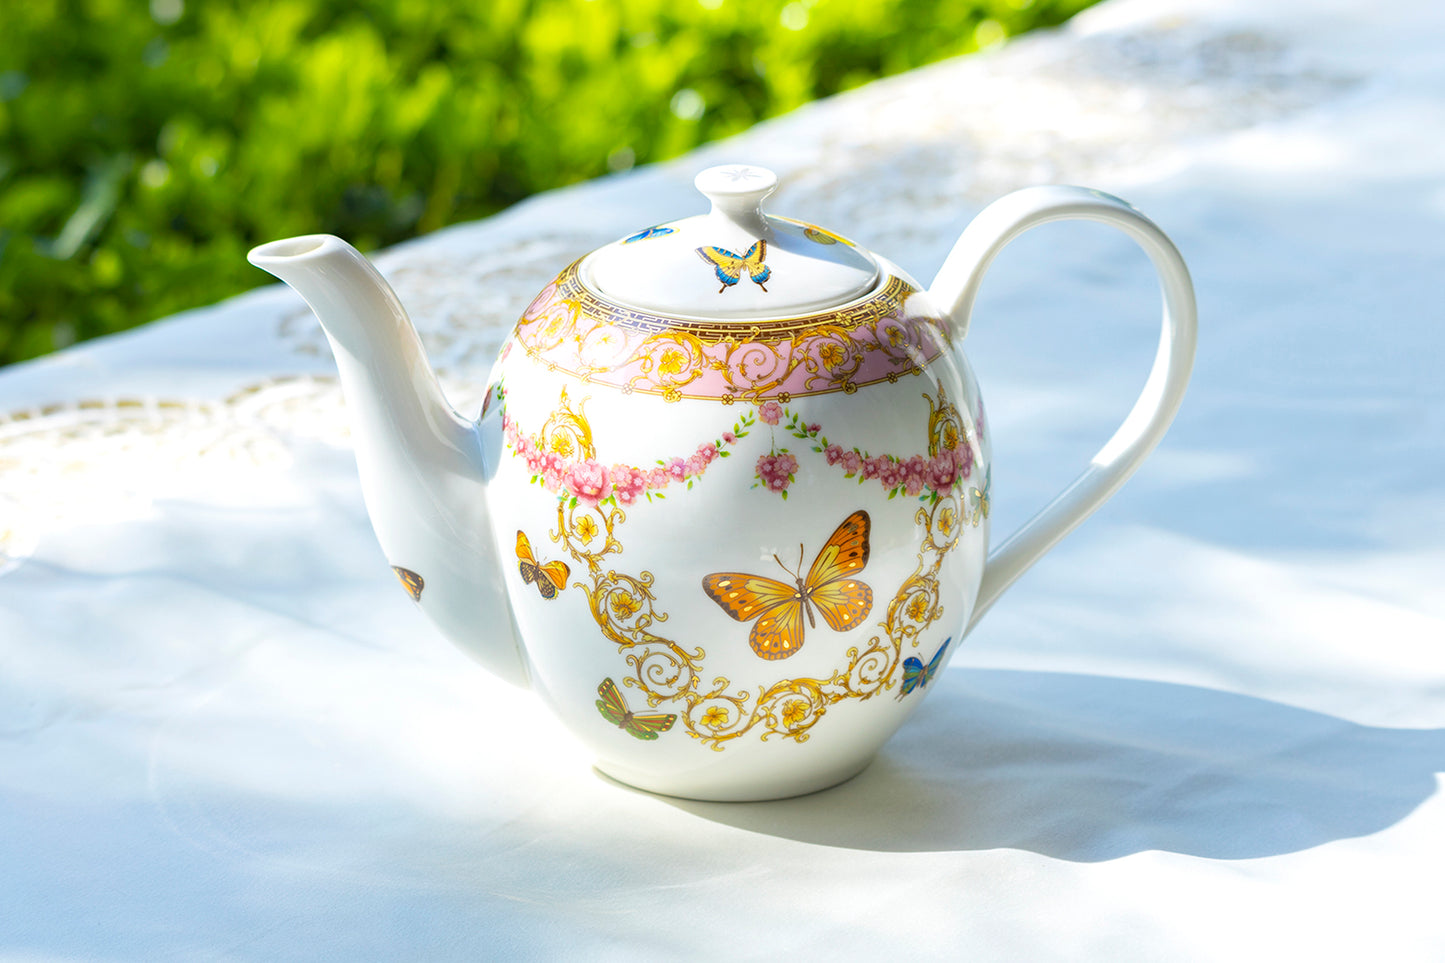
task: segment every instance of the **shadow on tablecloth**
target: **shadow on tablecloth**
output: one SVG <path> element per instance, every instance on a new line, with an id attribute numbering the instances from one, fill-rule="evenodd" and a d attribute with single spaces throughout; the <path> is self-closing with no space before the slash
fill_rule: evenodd
<path id="1" fill-rule="evenodd" d="M 837 788 L 795 799 L 742 805 L 667 800 L 685 812 L 745 830 L 831 847 L 906 852 L 1020 849 L 1074 862 L 1096 862 L 1151 850 L 1219 859 L 1248 859 L 1284 854 L 1385 830 L 1405 818 L 1437 790 L 1436 774 L 1445 770 L 1445 731 L 1375 728 L 1272 701 L 1187 685 L 1077 674 L 971 669 L 940 675 L 938 691 L 860 776 Z"/>

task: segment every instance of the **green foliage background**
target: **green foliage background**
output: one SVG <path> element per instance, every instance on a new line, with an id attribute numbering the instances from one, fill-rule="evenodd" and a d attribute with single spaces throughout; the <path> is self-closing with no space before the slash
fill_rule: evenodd
<path id="1" fill-rule="evenodd" d="M 149 0 L 15 0 L 0 8 L 0 364 L 223 298 L 268 280 L 243 260 L 255 242 L 322 230 L 347 237 L 364 250 L 494 212 L 534 192 L 669 157 L 814 99 L 1069 17 L 1095 0 L 479 0 Z"/>

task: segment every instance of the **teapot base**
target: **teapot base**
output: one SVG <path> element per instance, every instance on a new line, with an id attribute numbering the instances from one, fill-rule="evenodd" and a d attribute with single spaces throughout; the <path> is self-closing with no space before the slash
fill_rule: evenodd
<path id="1" fill-rule="evenodd" d="M 840 785 L 863 772 L 873 761 L 874 755 L 870 754 L 860 761 L 851 758 L 846 763 L 820 770 L 794 773 L 781 778 L 774 772 L 765 778 L 749 779 L 705 773 L 660 774 L 637 770 L 600 760 L 594 761 L 594 767 L 602 776 L 627 787 L 659 795 L 705 802 L 757 802 L 784 799 L 806 795 Z"/>

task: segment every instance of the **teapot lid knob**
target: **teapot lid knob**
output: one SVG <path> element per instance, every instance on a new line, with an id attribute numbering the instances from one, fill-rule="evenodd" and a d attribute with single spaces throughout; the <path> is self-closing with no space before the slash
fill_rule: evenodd
<path id="1" fill-rule="evenodd" d="M 712 202 L 712 214 L 721 216 L 759 237 L 770 237 L 772 232 L 761 209 L 762 201 L 777 189 L 778 179 L 775 173 L 762 167 L 743 165 L 724 165 L 706 169 L 695 176 L 694 186 Z"/>
<path id="2" fill-rule="evenodd" d="M 711 201 L 711 212 L 644 228 L 592 252 L 578 265 L 578 276 L 584 286 L 610 303 L 640 312 L 673 318 L 746 321 L 798 317 L 845 305 L 874 289 L 884 272 L 874 257 L 841 237 L 805 222 L 765 214 L 761 204 L 780 186 L 777 174 L 762 167 L 733 164 L 708 168 L 694 177 L 695 187 Z"/>

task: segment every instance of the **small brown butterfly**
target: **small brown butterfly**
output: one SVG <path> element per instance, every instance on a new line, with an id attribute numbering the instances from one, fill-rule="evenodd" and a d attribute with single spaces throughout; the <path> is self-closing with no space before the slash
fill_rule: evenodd
<path id="1" fill-rule="evenodd" d="M 519 571 L 525 583 L 534 583 L 543 599 L 553 600 L 566 586 L 566 581 L 570 574 L 570 568 L 560 560 L 539 564 L 533 554 L 530 542 L 521 529 L 517 533 L 516 551 L 519 561 Z"/>
<path id="2" fill-rule="evenodd" d="M 791 657 L 802 647 L 804 639 L 803 614 L 807 615 L 808 627 L 815 628 L 814 606 L 834 631 L 847 631 L 861 624 L 871 609 L 873 597 L 872 588 L 855 577 L 868 564 L 871 522 L 867 511 L 859 510 L 847 517 L 830 536 L 810 568 L 806 579 L 794 572 L 794 585 L 767 577 L 735 572 L 714 573 L 703 577 L 703 590 L 731 617 L 739 621 L 756 620 L 748 640 L 756 655 L 769 660 Z M 786 566 L 774 555 L 775 560 L 786 571 Z"/>
<path id="3" fill-rule="evenodd" d="M 391 566 L 393 571 L 414 601 L 419 602 L 424 586 L 424 580 L 420 574 L 400 566 Z"/>

